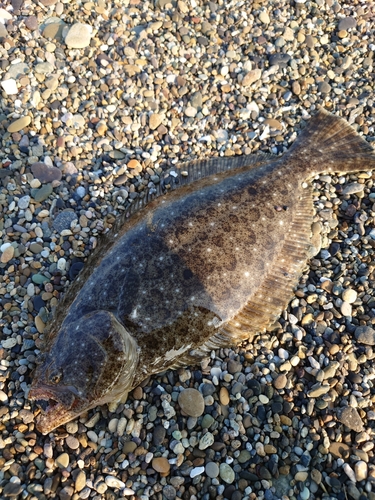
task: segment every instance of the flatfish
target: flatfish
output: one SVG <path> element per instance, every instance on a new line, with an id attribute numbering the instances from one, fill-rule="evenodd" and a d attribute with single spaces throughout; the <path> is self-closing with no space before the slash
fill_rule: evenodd
<path id="1" fill-rule="evenodd" d="M 306 262 L 320 247 L 313 241 L 311 228 L 314 214 L 310 179 L 322 172 L 346 173 L 375 168 L 375 152 L 343 119 L 321 110 L 309 122 L 289 151 L 280 158 L 256 155 L 198 161 L 183 167 L 190 174 L 164 196 L 162 189 L 156 198 L 147 197 L 136 205 L 104 238 L 60 303 L 46 335 L 45 348 L 35 372 L 29 396 L 45 407 L 37 419 L 37 428 L 44 434 L 98 405 L 126 400 L 127 394 L 147 377 L 167 369 L 194 363 L 212 350 L 251 339 L 259 332 L 263 332 L 278 318 L 292 296 Z"/>

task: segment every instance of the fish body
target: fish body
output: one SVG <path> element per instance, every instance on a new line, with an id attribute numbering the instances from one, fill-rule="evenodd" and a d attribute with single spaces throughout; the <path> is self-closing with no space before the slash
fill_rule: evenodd
<path id="1" fill-rule="evenodd" d="M 148 376 L 170 368 L 193 363 L 212 349 L 235 344 L 267 329 L 278 317 L 289 301 L 307 260 L 319 250 L 310 236 L 314 213 L 311 186 L 307 181 L 320 172 L 348 172 L 375 168 L 375 155 L 371 147 L 341 119 L 321 110 L 309 123 L 291 149 L 281 158 L 255 156 L 197 162 L 187 167 L 190 180 L 182 180 L 181 186 L 144 204 L 119 223 L 94 253 L 59 305 L 47 336 L 45 353 L 35 372 L 29 399 L 48 400 L 48 408 L 39 417 L 37 428 L 46 433 L 95 406 L 120 400 Z"/>

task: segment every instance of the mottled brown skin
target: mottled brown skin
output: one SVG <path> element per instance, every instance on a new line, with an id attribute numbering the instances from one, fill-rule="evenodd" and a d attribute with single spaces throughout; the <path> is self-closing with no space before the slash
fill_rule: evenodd
<path id="1" fill-rule="evenodd" d="M 242 341 L 265 329 L 278 317 L 290 298 L 309 255 L 313 254 L 311 242 L 311 225 L 314 213 L 310 188 L 303 182 L 322 171 L 348 172 L 375 167 L 375 156 L 369 145 L 344 122 L 322 111 L 311 122 L 291 150 L 280 159 L 252 165 L 249 158 L 223 160 L 233 164 L 229 171 L 216 173 L 159 197 L 133 215 L 105 242 L 67 294 L 50 329 L 45 358 L 37 369 L 29 396 L 33 399 L 47 399 L 53 404 L 38 419 L 39 431 L 46 433 L 96 405 L 118 400 L 148 376 L 169 368 L 192 362 L 209 350 Z M 193 178 L 200 166 L 199 162 L 191 167 Z"/>

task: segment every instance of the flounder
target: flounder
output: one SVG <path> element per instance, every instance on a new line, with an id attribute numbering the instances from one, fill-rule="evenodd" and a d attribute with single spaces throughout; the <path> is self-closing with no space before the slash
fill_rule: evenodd
<path id="1" fill-rule="evenodd" d="M 48 406 L 37 418 L 37 428 L 44 434 L 98 405 L 125 400 L 128 393 L 147 377 L 167 369 L 194 363 L 213 349 L 251 339 L 271 325 L 279 316 L 292 296 L 306 262 L 319 249 L 312 240 L 311 228 L 314 214 L 311 185 L 307 181 L 321 172 L 347 173 L 375 168 L 375 152 L 343 119 L 321 110 L 312 118 L 290 150 L 280 158 L 256 155 L 198 161 L 184 167 L 190 175 L 181 177 L 169 194 L 160 193 L 153 199 L 149 195 L 131 210 L 102 241 L 60 303 L 46 338 L 46 347 L 35 372 L 29 396 L 33 400 L 44 400 Z"/>

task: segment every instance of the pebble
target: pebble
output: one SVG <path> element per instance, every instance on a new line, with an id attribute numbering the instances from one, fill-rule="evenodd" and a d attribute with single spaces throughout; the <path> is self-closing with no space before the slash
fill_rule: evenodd
<path id="1" fill-rule="evenodd" d="M 365 326 L 361 326 L 357 327 L 354 334 L 356 339 L 359 343 L 372 346 L 373 345 L 375 345 L 375 330 L 372 328 L 368 326 L 364 325 Z"/>
<path id="2" fill-rule="evenodd" d="M 117 478 L 117 477 L 109 475 L 105 477 L 105 482 L 108 487 L 116 489 L 121 489 L 125 488 L 125 483 Z"/>
<path id="3" fill-rule="evenodd" d="M 214 442 L 214 437 L 212 433 L 208 432 L 207 432 L 200 438 L 199 443 L 199 448 L 200 450 L 204 450 L 211 446 Z"/>
<path id="4" fill-rule="evenodd" d="M 64 469 L 68 467 L 69 463 L 69 457 L 68 453 L 63 453 L 59 455 L 55 460 L 56 465 L 60 468 L 62 468 Z"/>
<path id="5" fill-rule="evenodd" d="M 42 162 L 36 162 L 31 166 L 31 170 L 34 176 L 42 183 L 49 183 L 55 181 L 60 181 L 62 176 L 62 172 L 56 167 L 50 166 Z"/>
<path id="6" fill-rule="evenodd" d="M 228 391 L 226 387 L 221 387 L 220 390 L 219 395 L 220 403 L 225 406 L 229 404 L 230 400 L 229 392 Z"/>
<path id="7" fill-rule="evenodd" d="M 18 93 L 18 90 L 17 83 L 15 80 L 11 78 L 12 79 L 4 80 L 1 83 L 1 85 L 4 91 L 7 95 L 14 95 Z"/>
<path id="8" fill-rule="evenodd" d="M 221 463 L 219 467 L 219 473 L 220 477 L 224 482 L 228 484 L 232 484 L 234 482 L 235 478 L 235 474 L 233 470 L 229 465 L 225 463 Z"/>
<path id="9" fill-rule="evenodd" d="M 77 492 L 79 492 L 85 488 L 86 484 L 86 475 L 85 471 L 81 470 L 80 470 L 77 475 L 75 479 L 75 488 Z"/>
<path id="10" fill-rule="evenodd" d="M 156 457 L 158 458 L 153 458 L 152 463 L 152 468 L 163 476 L 165 476 L 169 474 L 170 469 L 170 465 L 167 459 L 163 457 Z"/>
<path id="11" fill-rule="evenodd" d="M 198 417 L 203 414 L 205 405 L 203 396 L 198 390 L 191 388 L 185 389 L 181 392 L 180 391 L 178 398 L 178 402 L 180 406 L 182 411 L 187 415 L 194 417 Z"/>
<path id="12" fill-rule="evenodd" d="M 352 316 L 352 308 L 351 304 L 345 301 L 343 301 L 340 307 L 340 310 L 343 316 Z"/>
<path id="13" fill-rule="evenodd" d="M 261 75 L 262 73 L 260 69 L 252 69 L 254 70 L 250 70 L 243 78 L 242 82 L 242 86 L 246 87 L 249 86 L 257 81 L 261 78 Z"/>
<path id="14" fill-rule="evenodd" d="M 285 388 L 285 387 L 287 383 L 287 376 L 284 374 L 280 374 L 274 379 L 273 384 L 275 388 L 280 390 Z"/>
<path id="15" fill-rule="evenodd" d="M 68 47 L 77 49 L 81 49 L 89 46 L 90 44 L 92 33 L 92 29 L 90 25 L 79 23 L 74 23 L 70 28 L 65 37 L 65 42 Z"/>
<path id="16" fill-rule="evenodd" d="M 349 183 L 343 190 L 343 195 L 349 195 L 358 193 L 363 191 L 364 187 L 365 187 L 364 184 L 356 183 Z"/>
<path id="17" fill-rule="evenodd" d="M 66 442 L 69 447 L 69 448 L 74 450 L 79 448 L 79 440 L 73 436 L 71 435 L 70 435 L 66 438 Z"/>
<path id="18" fill-rule="evenodd" d="M 208 462 L 205 467 L 205 469 L 207 476 L 211 478 L 215 478 L 218 477 L 219 473 L 219 466 L 214 462 Z"/>
<path id="19" fill-rule="evenodd" d="M 18 132 L 26 128 L 31 122 L 31 117 L 29 116 L 24 116 L 14 121 L 8 126 L 7 131 L 10 133 Z"/>
<path id="20" fill-rule="evenodd" d="M 357 293 L 355 290 L 348 288 L 343 291 L 342 296 L 343 301 L 348 302 L 346 303 L 352 304 L 356 301 L 357 297 Z"/>
<path id="21" fill-rule="evenodd" d="M 348 406 L 338 410 L 337 415 L 338 420 L 347 427 L 356 432 L 363 432 L 364 428 L 362 420 L 355 408 Z"/>
<path id="22" fill-rule="evenodd" d="M 205 467 L 201 466 L 200 467 L 196 467 L 192 469 L 190 473 L 190 477 L 193 478 L 200 475 L 205 471 Z"/>
<path id="23" fill-rule="evenodd" d="M 6 263 L 13 259 L 15 253 L 15 249 L 13 246 L 9 245 L 3 250 L 0 259 L 1 263 Z"/>
<path id="24" fill-rule="evenodd" d="M 360 482 L 361 481 L 366 480 L 368 476 L 368 467 L 366 462 L 362 460 L 360 460 L 354 464 L 354 469 L 356 481 Z"/>

